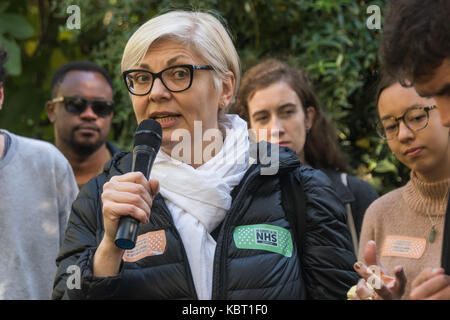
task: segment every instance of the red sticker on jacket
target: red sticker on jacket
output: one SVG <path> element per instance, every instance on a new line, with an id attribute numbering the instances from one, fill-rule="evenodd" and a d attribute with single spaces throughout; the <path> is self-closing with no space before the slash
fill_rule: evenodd
<path id="1" fill-rule="evenodd" d="M 137 237 L 136 246 L 130 250 L 126 250 L 123 256 L 123 260 L 126 262 L 135 262 L 146 257 L 156 255 L 160 255 L 164 253 L 166 246 L 166 239 L 165 230 L 159 230 L 157 231 L 149 232 L 141 235 Z"/>

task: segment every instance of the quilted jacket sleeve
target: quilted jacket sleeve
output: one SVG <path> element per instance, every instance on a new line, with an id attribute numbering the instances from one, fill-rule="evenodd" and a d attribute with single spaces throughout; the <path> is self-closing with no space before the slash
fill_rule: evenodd
<path id="1" fill-rule="evenodd" d="M 346 299 L 346 293 L 350 287 L 357 283 L 359 276 L 353 269 L 356 258 L 353 252 L 350 233 L 346 224 L 345 210 L 332 187 L 331 182 L 325 174 L 308 166 L 301 166 L 296 172 L 302 184 L 307 198 L 306 209 L 306 233 L 304 238 L 303 263 L 305 280 L 309 299 Z"/>

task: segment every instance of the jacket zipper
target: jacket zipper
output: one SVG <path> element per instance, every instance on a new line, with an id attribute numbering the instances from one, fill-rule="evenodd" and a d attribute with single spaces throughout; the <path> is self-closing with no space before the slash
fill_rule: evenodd
<path id="1" fill-rule="evenodd" d="M 220 250 L 219 261 L 218 265 L 220 270 L 215 269 L 216 263 L 214 263 L 213 280 L 216 272 L 219 272 L 219 277 L 217 286 L 213 281 L 213 289 L 212 300 L 217 299 L 226 300 L 226 290 L 224 286 L 226 275 L 226 263 L 228 248 L 228 242 L 229 234 L 228 230 L 230 227 L 232 217 L 233 219 L 234 212 L 242 206 L 242 198 L 246 197 L 249 195 L 244 191 L 248 190 L 249 186 L 255 179 L 255 177 L 259 176 L 260 170 L 258 169 L 253 172 L 247 177 L 245 182 L 240 188 L 232 205 L 228 213 L 227 213 L 221 233 L 223 233 L 222 237 L 217 238 L 222 240 L 222 246 L 218 249 Z"/>
<path id="2" fill-rule="evenodd" d="M 222 235 L 222 245 L 220 249 L 219 264 L 219 276 L 217 286 L 213 281 L 213 292 L 212 299 L 218 299 L 225 300 L 227 291 L 224 285 L 226 280 L 226 262 L 228 250 L 229 228 L 230 228 L 231 220 L 235 214 L 235 211 L 241 208 L 243 202 L 243 198 L 248 196 L 248 191 L 250 184 L 254 182 L 255 178 L 260 175 L 260 168 L 251 173 L 246 179 L 243 185 L 241 186 L 231 207 L 225 218 L 224 225 L 221 231 Z M 288 165 L 282 168 L 279 168 L 279 173 L 298 167 L 298 166 Z M 213 280 L 216 271 L 217 273 L 217 268 L 214 268 L 213 275 Z M 216 266 L 216 263 L 213 264 Z"/>

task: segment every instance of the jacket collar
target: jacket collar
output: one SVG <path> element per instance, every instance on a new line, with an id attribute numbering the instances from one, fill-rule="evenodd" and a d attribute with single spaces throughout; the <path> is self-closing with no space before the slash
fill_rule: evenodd
<path id="1" fill-rule="evenodd" d="M 253 142 L 250 143 L 250 161 L 253 162 L 253 170 L 259 170 L 261 175 L 271 175 L 281 173 L 287 170 L 291 170 L 292 168 L 299 167 L 301 163 L 296 153 L 292 150 L 286 147 L 281 147 L 277 145 L 274 145 L 265 141 L 257 143 Z M 272 154 L 272 151 L 279 154 Z"/>
<path id="2" fill-rule="evenodd" d="M 116 146 L 110 142 L 108 141 L 106 141 L 106 146 L 112 156 L 116 154 L 117 153 L 121 152 L 121 150 Z"/>

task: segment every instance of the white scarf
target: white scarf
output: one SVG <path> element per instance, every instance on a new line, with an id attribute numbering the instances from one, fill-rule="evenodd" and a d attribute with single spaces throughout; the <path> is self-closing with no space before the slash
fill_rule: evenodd
<path id="1" fill-rule="evenodd" d="M 188 258 L 198 298 L 202 300 L 212 299 L 212 280 L 213 266 L 216 242 L 210 234 L 224 219 L 227 212 L 230 208 L 232 200 L 230 193 L 235 186 L 239 184 L 248 167 L 249 159 L 249 142 L 246 122 L 236 115 L 226 115 L 219 121 L 219 126 L 226 131 L 226 136 L 221 150 L 211 159 L 196 169 L 189 165 L 175 159 L 160 151 L 157 156 L 150 177 L 159 181 L 161 193 L 173 218 L 176 227 L 182 239 Z"/>

